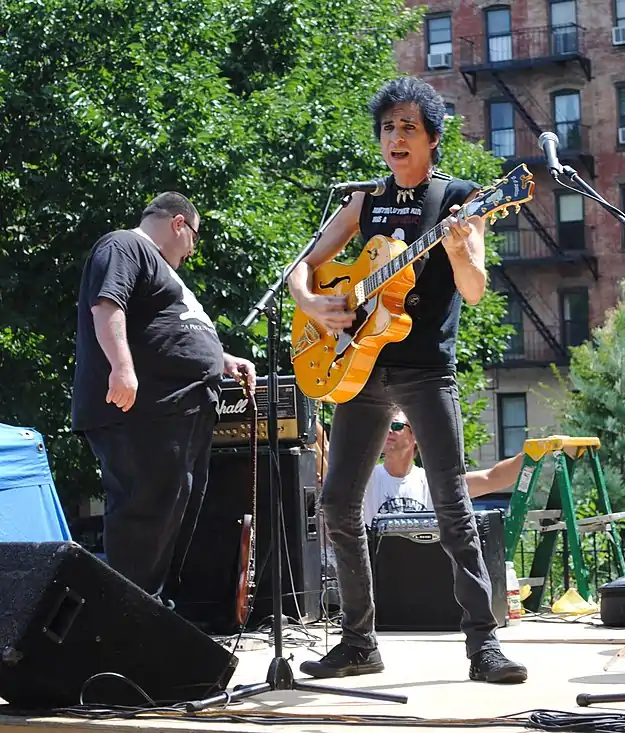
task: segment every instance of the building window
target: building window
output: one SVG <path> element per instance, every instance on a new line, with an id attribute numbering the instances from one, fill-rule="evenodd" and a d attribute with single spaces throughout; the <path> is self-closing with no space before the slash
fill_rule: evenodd
<path id="1" fill-rule="evenodd" d="M 618 137 L 617 141 L 619 146 L 625 147 L 625 85 L 619 85 L 617 88 L 617 122 L 618 126 L 617 133 Z"/>
<path id="2" fill-rule="evenodd" d="M 449 116 L 451 116 L 455 115 L 455 106 L 454 104 L 449 102 L 445 102 L 445 114 Z"/>
<path id="3" fill-rule="evenodd" d="M 557 237 L 558 243 L 563 250 L 585 250 L 584 204 L 582 195 L 574 193 L 563 193 L 557 195 Z"/>
<path id="4" fill-rule="evenodd" d="M 578 52 L 578 30 L 576 22 L 576 4 L 575 0 L 551 0 L 550 7 L 551 43 L 551 50 L 553 55 L 559 55 Z"/>
<path id="5" fill-rule="evenodd" d="M 452 65 L 452 46 L 451 23 L 451 15 L 434 17 L 427 20 L 427 34 L 428 48 L 427 65 L 428 69 L 445 68 L 450 68 Z"/>
<path id="6" fill-rule="evenodd" d="M 510 102 L 490 102 L 489 107 L 490 133 L 490 148 L 496 156 L 507 158 L 515 156 L 514 108 Z"/>
<path id="7" fill-rule="evenodd" d="M 511 13 L 509 8 L 495 8 L 486 10 L 486 28 L 488 43 L 488 60 L 491 62 L 499 62 L 512 59 Z"/>
<path id="8" fill-rule="evenodd" d="M 507 312 L 503 320 L 505 324 L 513 326 L 516 332 L 510 335 L 505 354 L 506 357 L 516 357 L 523 356 L 524 352 L 524 335 L 523 314 L 521 305 L 518 299 L 512 293 L 507 293 Z"/>
<path id="9" fill-rule="evenodd" d="M 498 251 L 503 258 L 515 258 L 520 256 L 520 248 L 518 222 L 518 215 L 509 209 L 510 213 L 504 218 L 497 219 L 493 227 L 493 232 L 504 239 L 498 245 Z"/>
<path id="10" fill-rule="evenodd" d="M 567 91 L 565 92 L 560 92 L 554 95 L 554 115 L 556 132 L 560 142 L 561 147 L 566 150 L 580 151 L 581 147 L 581 109 L 580 96 L 578 91 Z"/>
<path id="11" fill-rule="evenodd" d="M 573 290 L 563 291 L 560 294 L 560 303 L 562 330 L 563 344 L 565 347 L 572 346 L 578 346 L 588 339 L 589 335 L 589 313 L 588 288 L 578 288 Z"/>
<path id="12" fill-rule="evenodd" d="M 625 25 L 625 0 L 615 0 L 615 26 L 621 27 Z"/>
<path id="13" fill-rule="evenodd" d="M 527 435 L 527 411 L 525 394 L 498 394 L 499 435 L 499 455 L 500 459 L 512 457 L 522 451 Z"/>

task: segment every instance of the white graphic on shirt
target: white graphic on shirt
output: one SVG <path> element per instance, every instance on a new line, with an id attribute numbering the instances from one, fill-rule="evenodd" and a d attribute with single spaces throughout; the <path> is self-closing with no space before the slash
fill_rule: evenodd
<path id="1" fill-rule="evenodd" d="M 396 228 L 392 234 L 391 233 L 391 238 L 397 240 L 405 241 L 405 232 L 403 228 Z"/>
<path id="2" fill-rule="evenodd" d="M 182 292 L 182 302 L 188 310 L 178 316 L 182 321 L 186 321 L 190 319 L 198 320 L 205 324 L 212 330 L 215 331 L 214 324 L 190 289 L 186 286 L 182 280 L 171 266 L 167 264 L 168 269 L 173 279 L 181 286 Z"/>
<path id="3" fill-rule="evenodd" d="M 366 525 L 370 527 L 373 519 L 378 513 L 391 513 L 407 511 L 433 511 L 433 504 L 424 469 L 414 465 L 406 477 L 395 477 L 390 475 L 382 464 L 376 465 L 366 488 L 363 504 L 363 517 Z"/>
<path id="4" fill-rule="evenodd" d="M 208 329 L 216 333 L 216 330 L 212 321 L 192 292 L 187 287 L 171 266 L 165 260 L 165 264 L 171 276 L 180 286 L 182 290 L 182 302 L 188 310 L 180 315 L 180 320 L 185 321 L 192 319 L 198 320 L 206 325 Z M 132 231 L 145 239 L 149 242 L 158 250 L 158 246 L 150 236 L 139 227 L 132 229 Z M 207 330 L 196 324 L 186 324 L 187 330 Z"/>

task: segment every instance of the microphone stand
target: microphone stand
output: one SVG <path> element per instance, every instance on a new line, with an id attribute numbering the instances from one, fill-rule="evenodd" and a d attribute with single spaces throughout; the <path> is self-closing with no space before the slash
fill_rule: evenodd
<path id="1" fill-rule="evenodd" d="M 198 712 L 214 705 L 226 705 L 234 701 L 277 690 L 296 690 L 341 695 L 392 702 L 407 703 L 407 696 L 394 694 L 355 689 L 344 689 L 295 680 L 288 660 L 283 657 L 282 634 L 282 574 L 280 533 L 282 505 L 280 490 L 278 435 L 278 378 L 277 369 L 278 335 L 276 329 L 276 316 L 275 299 L 292 271 L 312 250 L 325 229 L 351 199 L 351 194 L 346 194 L 338 207 L 324 225 L 320 226 L 317 232 L 291 264 L 287 266 L 279 277 L 252 308 L 242 323 L 248 329 L 262 313 L 267 317 L 268 327 L 267 345 L 268 367 L 267 385 L 268 389 L 269 489 L 270 517 L 270 542 L 272 561 L 272 588 L 274 655 L 264 682 L 235 686 L 232 692 L 225 691 L 202 700 L 187 702 L 186 712 Z M 323 213 L 322 223 L 329 207 L 330 197 Z"/>
<path id="2" fill-rule="evenodd" d="M 625 225 L 625 214 L 619 209 L 608 202 L 594 189 L 578 175 L 577 171 L 570 166 L 566 165 L 561 167 L 561 172 L 584 191 L 586 196 L 596 201 L 600 204 L 616 218 L 621 224 Z M 569 188 L 558 179 L 558 172 L 555 168 L 550 171 L 555 181 L 565 187 Z"/>

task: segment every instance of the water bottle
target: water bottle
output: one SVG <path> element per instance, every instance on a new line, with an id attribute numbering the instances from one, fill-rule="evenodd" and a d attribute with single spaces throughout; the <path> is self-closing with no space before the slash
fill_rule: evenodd
<path id="1" fill-rule="evenodd" d="M 520 589 L 518 579 L 512 561 L 506 561 L 506 584 L 507 596 L 508 618 L 508 625 L 516 625 L 521 623 L 522 607 L 520 596 Z"/>

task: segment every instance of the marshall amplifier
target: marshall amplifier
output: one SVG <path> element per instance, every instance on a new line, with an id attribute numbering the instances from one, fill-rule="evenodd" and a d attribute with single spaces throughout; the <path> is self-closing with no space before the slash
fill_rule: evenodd
<path id="1" fill-rule="evenodd" d="M 315 422 L 316 418 L 315 401 L 305 396 L 297 386 L 294 376 L 279 376 L 278 381 L 278 438 L 280 443 L 286 445 L 304 445 L 314 443 L 316 439 Z M 249 444 L 252 413 L 246 396 L 240 385 L 232 379 L 222 381 L 222 392 L 218 410 L 220 419 L 213 432 L 213 446 L 241 446 Z M 268 440 L 267 426 L 268 406 L 267 377 L 259 377 L 257 381 L 257 386 L 255 395 L 258 413 L 258 444 L 267 444 Z"/>
<path id="2" fill-rule="evenodd" d="M 379 514 L 373 519 L 369 542 L 376 609 L 376 628 L 381 631 L 459 631 L 462 611 L 454 596 L 451 561 L 440 545 L 438 525 L 434 512 L 399 513 Z M 505 565 L 505 538 L 504 515 L 500 510 L 476 511 L 475 516 L 484 560 L 492 583 L 493 599 L 493 611 L 499 626 L 506 626 L 507 606 Z"/>

